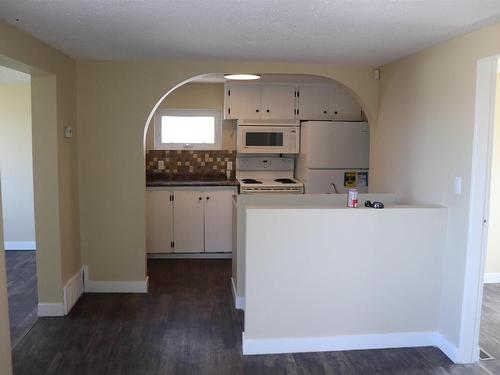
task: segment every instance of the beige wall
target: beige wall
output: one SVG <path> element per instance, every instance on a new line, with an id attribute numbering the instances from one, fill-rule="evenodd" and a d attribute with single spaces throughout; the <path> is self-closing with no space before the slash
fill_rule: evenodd
<path id="1" fill-rule="evenodd" d="M 28 73 L 32 74 L 32 116 L 35 211 L 35 217 L 38 253 L 37 258 L 40 284 L 39 297 L 40 301 L 53 302 L 62 302 L 62 286 L 80 267 L 78 199 L 76 139 L 66 140 L 63 136 L 63 127 L 69 125 L 76 128 L 76 114 L 75 85 L 76 77 L 74 60 L 42 42 L 0 20 L 0 64 Z M 58 285 L 57 291 L 49 285 Z M 55 280 L 44 282 L 45 278 Z"/>
<path id="2" fill-rule="evenodd" d="M 63 135 L 63 127 L 69 125 L 76 126 L 75 105 L 75 61 L 36 39 L 0 20 L 0 64 L 32 75 L 32 126 L 33 148 L 33 168 L 37 256 L 38 298 L 41 303 L 63 303 L 62 289 L 66 280 L 80 268 L 79 231 L 76 149 L 76 140 L 64 140 Z M 2 264 L 0 268 L 0 358 L 2 362 L 2 371 L 9 373 L 9 366 L 4 361 L 10 354 L 10 341 L 5 320 L 7 301 L 5 293 L 5 277 Z"/>
<path id="3" fill-rule="evenodd" d="M 2 194 L 4 238 L 5 242 L 35 242 L 33 184 L 32 143 L 31 118 L 31 88 L 29 84 L 0 84 L 0 179 L 2 183 Z"/>
<path id="4" fill-rule="evenodd" d="M 500 53 L 500 23 L 448 41 L 401 60 L 382 67 L 379 96 L 379 114 L 377 126 L 372 131 L 371 161 L 372 191 L 393 191 L 398 194 L 400 202 L 416 203 L 425 202 L 441 204 L 449 208 L 447 243 L 444 259 L 440 330 L 453 345 L 459 345 L 461 316 L 465 269 L 474 118 L 476 65 L 478 59 Z M 454 176 L 462 176 L 462 195 L 454 195 Z"/>
<path id="5" fill-rule="evenodd" d="M 79 177 L 81 224 L 81 240 L 84 263 L 89 266 L 90 280 L 126 280 L 135 281 L 144 280 L 146 271 L 144 201 L 145 182 L 144 163 L 144 129 L 150 115 L 159 101 L 173 88 L 191 78 L 201 74 L 234 71 L 242 71 L 266 73 L 315 74 L 337 79 L 355 91 L 363 104 L 369 120 L 375 120 L 377 115 L 377 81 L 373 80 L 371 67 L 363 67 L 305 64 L 247 63 L 175 61 L 151 62 L 118 62 L 78 61 L 77 66 L 77 91 L 79 135 Z"/>
<path id="6" fill-rule="evenodd" d="M 224 84 L 219 83 L 189 83 L 178 88 L 166 97 L 159 106 L 159 109 L 165 108 L 186 109 L 212 109 L 219 110 L 221 118 L 223 118 L 224 94 Z M 226 150 L 232 150 L 236 149 L 236 120 L 222 120 L 222 148 Z M 154 149 L 154 117 L 150 122 L 147 133 L 146 142 L 146 146 L 147 150 Z"/>
<path id="7" fill-rule="evenodd" d="M 489 228 L 487 249 L 485 269 L 485 273 L 491 273 L 500 274 L 500 188 L 500 73 L 497 74 L 495 106 L 494 132 L 491 176 L 490 197 Z"/>

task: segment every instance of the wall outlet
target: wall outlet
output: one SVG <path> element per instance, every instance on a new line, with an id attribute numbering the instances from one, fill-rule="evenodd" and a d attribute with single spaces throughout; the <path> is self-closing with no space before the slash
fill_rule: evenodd
<path id="1" fill-rule="evenodd" d="M 455 176 L 454 189 L 455 194 L 457 195 L 461 195 L 462 189 L 462 178 L 459 176 Z"/>
<path id="2" fill-rule="evenodd" d="M 229 171 L 232 171 L 233 169 L 233 165 L 232 161 L 228 161 L 227 164 L 227 168 L 225 168 Z"/>
<path id="3" fill-rule="evenodd" d="M 163 160 L 158 160 L 158 169 L 160 170 L 164 170 L 165 168 L 165 161 Z"/>

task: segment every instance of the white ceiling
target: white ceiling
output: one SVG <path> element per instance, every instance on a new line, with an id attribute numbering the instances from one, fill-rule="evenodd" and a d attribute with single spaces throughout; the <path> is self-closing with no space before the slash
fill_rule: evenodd
<path id="1" fill-rule="evenodd" d="M 31 75 L 27 74 L 14 70 L 1 66 L 0 67 L 0 84 L 29 84 L 31 80 Z"/>
<path id="2" fill-rule="evenodd" d="M 74 57 L 96 59 L 158 59 L 171 58 L 334 63 L 348 63 L 378 65 L 407 55 L 436 43 L 496 21 L 500 20 L 500 0 L 220 0 L 60 0 L 56 1 L 2 0 L 0 4 L 0 17 Z"/>

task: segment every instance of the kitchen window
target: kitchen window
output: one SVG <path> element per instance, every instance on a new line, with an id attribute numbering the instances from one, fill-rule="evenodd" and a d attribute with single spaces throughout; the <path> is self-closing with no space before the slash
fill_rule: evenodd
<path id="1" fill-rule="evenodd" d="M 182 109 L 161 109 L 156 111 L 155 116 L 155 149 L 178 150 L 217 150 L 222 149 L 222 128 L 220 111 L 216 110 Z"/>

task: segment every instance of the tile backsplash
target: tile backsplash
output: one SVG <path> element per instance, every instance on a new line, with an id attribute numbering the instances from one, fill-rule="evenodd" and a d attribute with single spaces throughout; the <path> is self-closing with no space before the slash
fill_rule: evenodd
<path id="1" fill-rule="evenodd" d="M 236 150 L 200 150 L 196 151 L 192 150 L 150 150 L 146 152 L 146 172 L 149 174 L 153 173 L 171 175 L 201 174 L 204 175 L 218 175 L 225 174 L 228 161 L 233 161 L 233 171 L 235 167 Z M 159 161 L 164 161 L 165 169 L 159 169 Z"/>

